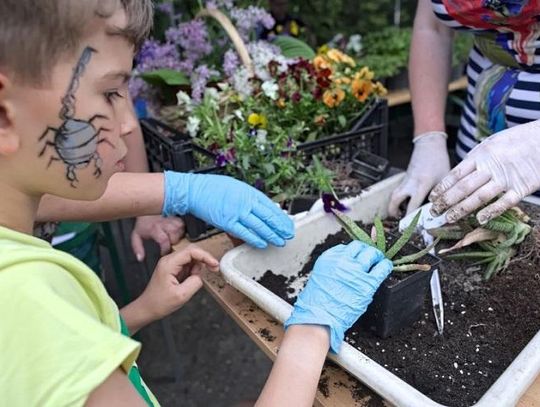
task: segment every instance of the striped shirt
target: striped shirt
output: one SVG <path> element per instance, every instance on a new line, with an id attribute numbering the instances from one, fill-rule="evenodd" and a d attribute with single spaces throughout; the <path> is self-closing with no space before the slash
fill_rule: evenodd
<path id="1" fill-rule="evenodd" d="M 476 37 L 475 45 L 471 51 L 466 71 L 468 80 L 467 95 L 460 123 L 456 153 L 460 161 L 482 139 L 506 128 L 531 121 L 540 119 L 540 0 L 523 1 L 485 0 L 432 0 L 433 11 L 440 21 L 453 29 L 472 32 Z M 488 46 L 482 46 L 482 39 L 486 39 Z"/>

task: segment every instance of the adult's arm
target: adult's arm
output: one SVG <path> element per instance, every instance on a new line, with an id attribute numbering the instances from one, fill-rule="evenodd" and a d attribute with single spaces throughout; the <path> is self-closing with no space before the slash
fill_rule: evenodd
<path id="1" fill-rule="evenodd" d="M 400 215 L 400 205 L 408 200 L 407 214 L 420 206 L 430 191 L 450 170 L 450 163 L 447 149 L 444 117 L 448 83 L 450 74 L 453 34 L 450 28 L 443 25 L 437 18 L 433 12 L 430 0 L 419 1 L 414 24 L 409 64 L 410 84 L 414 122 L 414 148 L 405 178 L 392 194 L 388 208 L 389 214 L 396 217 Z"/>

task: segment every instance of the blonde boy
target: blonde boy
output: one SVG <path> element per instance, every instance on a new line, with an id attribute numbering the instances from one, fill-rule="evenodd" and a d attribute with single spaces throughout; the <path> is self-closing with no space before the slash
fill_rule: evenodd
<path id="1" fill-rule="evenodd" d="M 141 297 L 123 309 L 121 322 L 118 310 L 95 275 L 80 262 L 66 254 L 54 250 L 46 243 L 30 236 L 40 197 L 46 193 L 70 199 L 93 200 L 102 195 L 112 174 L 122 170 L 126 147 L 123 138 L 136 128 L 138 124 L 127 101 L 127 85 L 135 48 L 147 34 L 152 20 L 152 6 L 148 0 L 115 0 L 56 1 L 3 0 L 0 4 L 0 137 L 0 286 L 0 342 L 3 371 L 0 377 L 0 389 L 3 405 L 18 406 L 99 404 L 101 399 L 114 406 L 119 399 L 127 405 L 158 404 L 141 380 L 134 364 L 141 345 L 129 338 L 127 327 L 133 332 L 180 307 L 202 285 L 197 271 L 204 263 L 216 272 L 218 264 L 210 255 L 194 247 L 162 259 L 151 282 Z"/>
<path id="2" fill-rule="evenodd" d="M 104 202 L 115 203 L 115 191 L 110 191 L 109 178 L 124 167 L 126 148 L 123 138 L 138 128 L 127 95 L 127 84 L 136 47 L 148 33 L 152 18 L 151 0 L 1 0 L 0 5 L 0 192 L 0 384 L 1 404 L 9 406 L 132 406 L 159 405 L 143 382 L 134 363 L 141 346 L 128 335 L 181 307 L 202 285 L 200 269 L 218 270 L 218 262 L 210 255 L 194 246 L 161 259 L 146 290 L 138 299 L 119 311 L 96 275 L 81 262 L 31 235 L 41 197 L 46 194 L 66 199 L 96 200 L 107 191 L 114 197 Z M 328 346 L 337 353 L 346 330 L 366 308 L 378 286 L 391 270 L 391 263 L 377 250 L 355 241 L 347 246 L 339 245 L 322 254 L 286 325 L 287 329 L 276 363 L 258 402 L 262 406 L 311 406 Z M 294 235 L 291 221 L 261 193 L 244 184 L 227 177 L 173 173 L 162 175 L 143 174 L 130 180 L 156 180 L 154 194 L 148 201 L 149 209 L 162 203 L 164 215 L 190 212 L 263 248 L 269 242 L 279 246 Z"/>

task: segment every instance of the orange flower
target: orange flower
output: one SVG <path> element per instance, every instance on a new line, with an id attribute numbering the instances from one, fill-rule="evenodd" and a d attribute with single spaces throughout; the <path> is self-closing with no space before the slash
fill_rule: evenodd
<path id="1" fill-rule="evenodd" d="M 280 108 L 285 108 L 286 104 L 285 100 L 283 99 L 285 98 L 279 98 L 276 102 L 277 106 Z"/>
<path id="2" fill-rule="evenodd" d="M 333 88 L 335 89 L 330 89 L 325 91 L 323 95 L 323 101 L 328 107 L 332 108 L 337 106 L 342 102 L 345 97 L 345 92 L 340 88 Z"/>
<path id="3" fill-rule="evenodd" d="M 335 79 L 335 81 L 334 82 L 339 85 L 340 84 L 349 84 L 351 83 L 351 79 L 348 77 L 342 77 Z"/>
<path id="4" fill-rule="evenodd" d="M 340 63 L 344 61 L 343 60 L 344 54 L 340 51 L 336 49 L 330 49 L 326 54 L 328 58 L 329 59 L 334 62 L 336 63 Z"/>
<path id="5" fill-rule="evenodd" d="M 355 63 L 354 59 L 349 56 L 345 54 L 343 54 L 342 59 L 343 59 L 343 63 L 350 65 L 351 67 L 355 67 L 356 65 L 356 61 Z"/>
<path id="6" fill-rule="evenodd" d="M 384 85 L 380 82 L 376 82 L 374 86 L 374 92 L 379 96 L 385 96 L 388 92 Z"/>
<path id="7" fill-rule="evenodd" d="M 369 68 L 364 66 L 355 74 L 355 79 L 361 79 L 372 80 L 374 76 L 374 73 Z"/>
<path id="8" fill-rule="evenodd" d="M 314 118 L 314 123 L 317 125 L 321 126 L 325 124 L 326 122 L 326 115 L 319 115 Z"/>
<path id="9" fill-rule="evenodd" d="M 329 49 L 326 54 L 329 60 L 335 63 L 344 63 L 349 65 L 353 67 L 356 65 L 354 59 L 337 49 Z"/>
<path id="10" fill-rule="evenodd" d="M 367 80 L 359 79 L 355 79 L 351 86 L 353 95 L 358 101 L 363 102 L 367 99 L 373 90 L 373 86 L 371 81 Z"/>
<path id="11" fill-rule="evenodd" d="M 318 55 L 313 59 L 313 63 L 314 67 L 318 70 L 330 69 L 331 71 L 331 67 L 327 60 L 324 56 L 320 55 Z"/>

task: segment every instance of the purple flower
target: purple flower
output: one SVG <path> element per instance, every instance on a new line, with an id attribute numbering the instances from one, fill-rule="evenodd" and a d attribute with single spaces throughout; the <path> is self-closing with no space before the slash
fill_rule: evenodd
<path id="1" fill-rule="evenodd" d="M 263 191 L 265 187 L 265 183 L 263 179 L 259 178 L 255 180 L 254 187 L 259 190 Z"/>
<path id="2" fill-rule="evenodd" d="M 170 16 L 173 16 L 174 14 L 174 6 L 171 0 L 157 5 L 156 8 L 158 10 Z"/>
<path id="3" fill-rule="evenodd" d="M 234 163 L 236 160 L 236 153 L 234 148 L 230 148 L 230 149 L 224 152 L 219 153 L 216 158 L 216 165 L 220 167 L 222 167 L 229 163 Z"/>
<path id="4" fill-rule="evenodd" d="M 188 22 L 179 24 L 177 27 L 172 27 L 167 30 L 165 34 L 167 42 L 179 47 L 182 58 L 182 71 L 190 74 L 198 61 L 212 52 L 212 46 L 209 39 L 207 28 L 202 20 L 197 19 Z"/>
<path id="5" fill-rule="evenodd" d="M 267 11 L 260 7 L 250 6 L 246 9 L 236 8 L 230 9 L 230 15 L 233 20 L 238 31 L 244 41 L 249 41 L 250 32 L 252 32 L 260 25 L 268 29 L 272 28 L 274 25 L 274 19 Z"/>
<path id="6" fill-rule="evenodd" d="M 228 77 L 232 77 L 238 68 L 240 64 L 239 58 L 236 52 L 231 49 L 230 49 L 225 52 L 224 57 L 223 66 L 223 70 L 227 78 Z"/>
<path id="7" fill-rule="evenodd" d="M 347 211 L 348 209 L 345 205 L 341 203 L 337 197 L 332 193 L 323 193 L 322 196 L 324 211 L 328 213 L 332 212 L 332 209 L 336 209 L 340 211 Z"/>
<path id="8" fill-rule="evenodd" d="M 146 72 L 164 68 L 175 69 L 179 69 L 179 61 L 180 57 L 175 45 L 170 43 L 162 44 L 155 40 L 146 40 L 144 43 L 136 58 L 138 72 Z"/>
<path id="9" fill-rule="evenodd" d="M 191 76 L 192 94 L 192 99 L 196 102 L 200 102 L 204 94 L 205 89 L 208 82 L 211 77 L 219 75 L 219 72 L 208 68 L 206 65 L 201 65 L 196 68 Z"/>
<path id="10" fill-rule="evenodd" d="M 206 1 L 206 7 L 209 8 L 220 9 L 229 10 L 233 8 L 234 7 L 233 0 L 208 0 L 210 1 Z"/>

